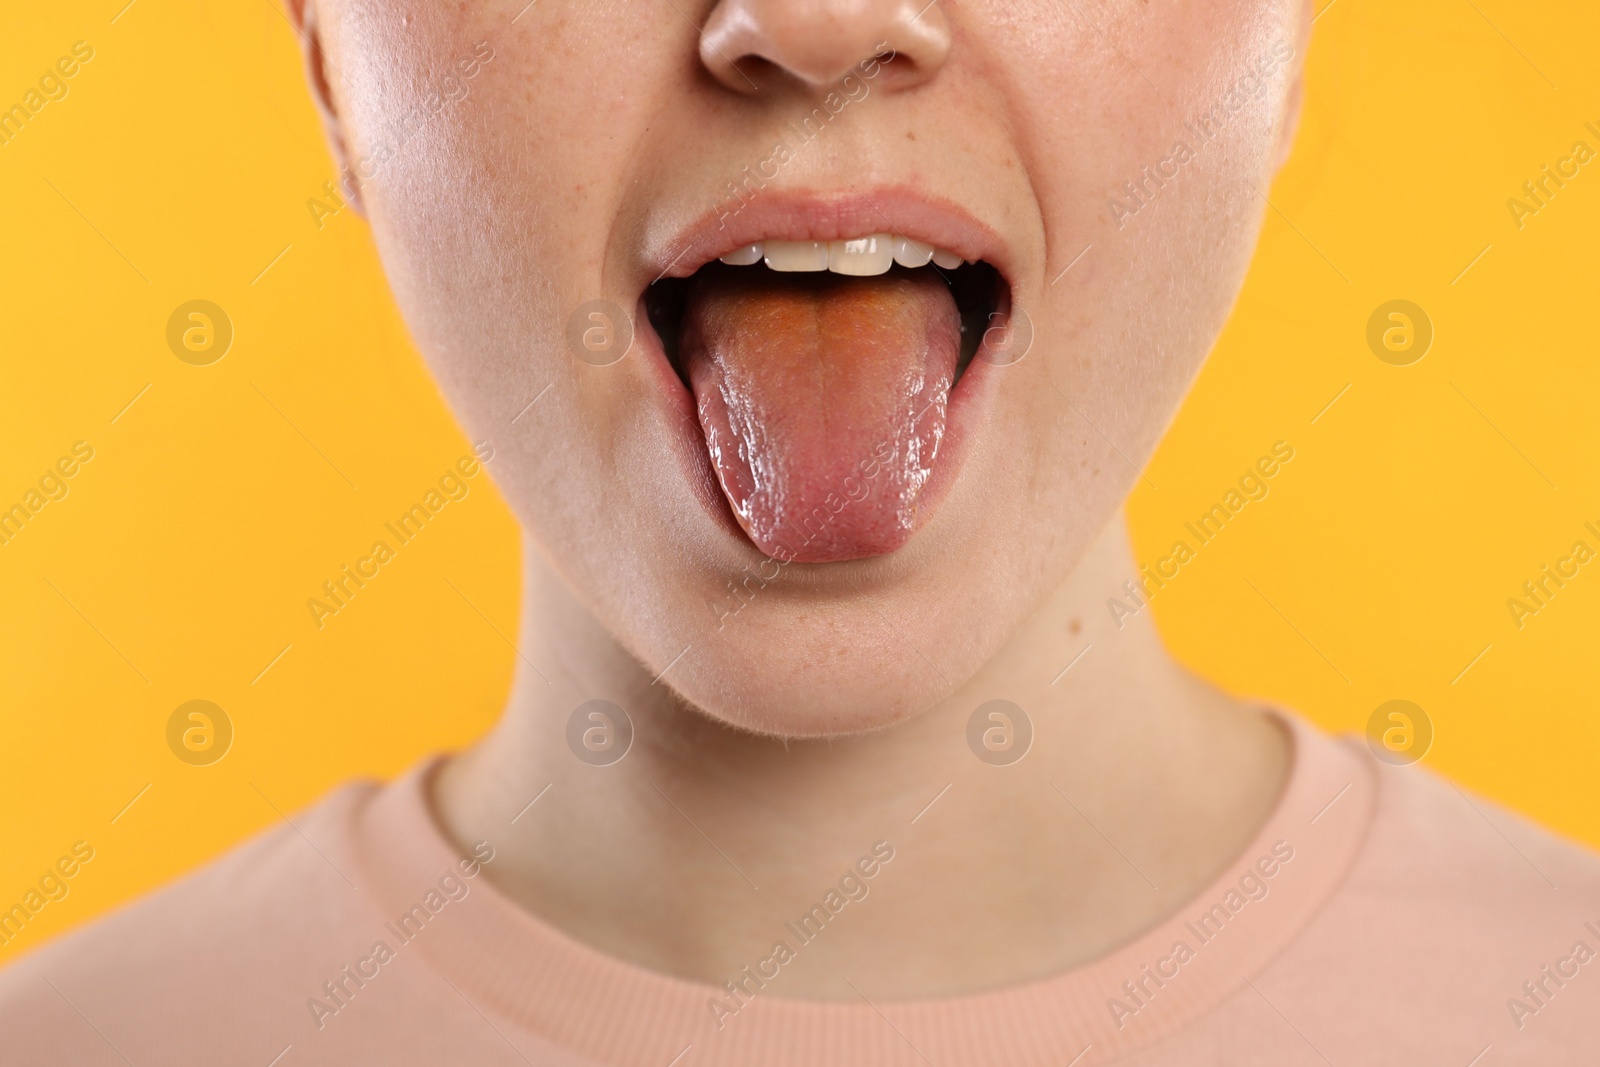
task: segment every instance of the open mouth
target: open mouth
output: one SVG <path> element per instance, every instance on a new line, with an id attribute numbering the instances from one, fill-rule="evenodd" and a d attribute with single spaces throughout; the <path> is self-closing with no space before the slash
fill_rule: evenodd
<path id="1" fill-rule="evenodd" d="M 890 553 L 905 543 L 925 515 L 941 453 L 947 451 L 949 404 L 984 346 L 985 334 L 1009 309 L 1009 287 L 998 269 L 902 236 L 879 233 L 835 241 L 766 240 L 725 251 L 686 276 L 661 278 L 649 286 L 641 300 L 672 367 L 693 398 L 709 459 L 734 516 L 754 545 L 777 560 L 812 563 L 844 561 Z"/>

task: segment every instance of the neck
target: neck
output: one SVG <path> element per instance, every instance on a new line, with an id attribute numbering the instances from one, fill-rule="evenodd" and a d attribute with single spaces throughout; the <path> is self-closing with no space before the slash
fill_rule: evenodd
<path id="1" fill-rule="evenodd" d="M 1034 616 L 980 672 L 919 717 L 880 732 L 840 739 L 790 742 L 736 732 L 681 704 L 613 640 L 529 550 L 527 562 L 521 666 L 506 714 L 493 733 L 442 771 L 434 796 L 444 827 L 459 843 L 488 839 L 499 853 L 491 876 L 511 898 L 585 943 L 638 964 L 719 986 L 783 940 L 797 950 L 774 995 L 824 998 L 929 996 L 948 995 L 1033 979 L 1103 955 L 1196 895 L 1246 843 L 1272 810 L 1288 765 L 1286 739 L 1269 719 L 1221 694 L 1182 669 L 1163 649 L 1147 608 L 1114 621 L 1105 604 L 1136 571 L 1120 518 Z M 598 695 L 625 707 L 633 723 L 633 748 L 617 763 L 597 768 L 578 761 L 565 743 L 572 709 Z M 999 767 L 977 757 L 966 739 L 973 710 L 999 696 L 1023 709 L 1034 736 L 1024 759 Z M 814 942 L 794 925 L 832 890 L 856 896 Z M 839 889 L 843 874 L 878 844 L 894 858 Z M 1004 743 L 1007 719 L 985 719 L 991 742 Z M 1026 728 L 1010 713 L 1013 740 Z"/>

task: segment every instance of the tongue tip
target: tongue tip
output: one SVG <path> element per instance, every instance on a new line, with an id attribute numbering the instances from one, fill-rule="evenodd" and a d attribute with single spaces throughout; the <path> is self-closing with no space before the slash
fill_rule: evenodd
<path id="1" fill-rule="evenodd" d="M 797 547 L 781 538 L 770 538 L 750 534 L 751 539 L 757 548 L 775 560 L 786 563 L 837 563 L 886 555 L 903 546 L 909 540 L 912 530 L 904 529 L 866 537 L 856 535 L 815 540 Z"/>
<path id="2" fill-rule="evenodd" d="M 753 544 L 772 558 L 783 562 L 834 563 L 887 555 L 901 548 L 910 540 L 917 526 L 917 509 L 914 503 L 901 503 L 898 507 L 878 508 L 862 507 L 851 501 L 831 497 L 828 503 L 812 509 L 797 522 L 791 512 L 787 520 L 776 515 L 750 514 L 741 519 L 741 526 Z"/>

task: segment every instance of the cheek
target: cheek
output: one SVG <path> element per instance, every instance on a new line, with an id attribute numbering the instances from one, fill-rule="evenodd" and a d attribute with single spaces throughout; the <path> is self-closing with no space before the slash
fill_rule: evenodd
<path id="1" fill-rule="evenodd" d="M 1277 141 L 1272 131 L 1287 99 L 1293 69 L 1272 59 L 1274 44 L 1295 41 L 1294 3 L 1212 5 L 1217 10 L 1160 15 L 1136 12 L 1101 29 L 1120 46 L 1121 55 L 1088 29 L 1053 58 L 1038 57 L 1047 78 L 1022 88 L 1027 104 L 1049 252 L 1042 291 L 1039 335 L 1056 380 L 1078 410 L 1061 401 L 1065 420 L 1088 434 L 1087 451 L 1121 477 L 1135 475 L 1157 443 L 1225 321 L 1253 250 L 1265 205 L 1254 189 L 1266 190 Z M 1264 57 L 1277 66 L 1255 96 L 1233 93 L 1239 81 L 1259 70 Z M 1145 63 L 1144 76 L 1125 57 L 1162 56 L 1159 69 Z M 1220 107 L 1225 117 L 1207 126 L 1198 119 Z M 1064 97 L 1081 102 L 1070 110 L 1057 106 Z M 1032 40 L 1050 40 L 1042 27 Z"/>
<path id="2" fill-rule="evenodd" d="M 402 20 L 398 8 L 342 1 L 337 61 L 355 88 L 344 89 L 356 156 L 388 146 L 393 152 L 363 190 L 376 243 L 406 321 L 460 419 L 497 443 L 545 421 L 551 395 L 539 402 L 540 418 L 512 419 L 546 386 L 580 380 L 579 403 L 588 403 L 586 376 L 568 351 L 567 328 L 579 304 L 603 298 L 630 315 L 638 292 L 620 291 L 600 252 L 629 190 L 638 187 L 639 141 L 660 102 L 678 91 L 682 50 L 667 20 L 682 19 L 669 6 L 647 14 L 630 14 L 626 31 L 601 16 L 573 17 L 548 5 L 534 5 L 511 26 L 506 5 L 425 5 Z M 397 136 L 397 127 L 481 41 L 495 52 L 470 82 L 471 92 Z M 622 84 L 661 86 L 659 93 L 619 92 Z M 559 432 L 591 432 L 570 423 Z M 603 72 L 593 61 L 608 56 Z"/>

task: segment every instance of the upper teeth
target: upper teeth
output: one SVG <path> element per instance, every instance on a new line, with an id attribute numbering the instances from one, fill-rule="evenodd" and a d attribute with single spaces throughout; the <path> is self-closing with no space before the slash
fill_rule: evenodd
<path id="1" fill-rule="evenodd" d="M 960 256 L 908 238 L 887 234 L 874 234 L 858 238 L 825 242 L 769 240 L 748 245 L 721 257 L 721 262 L 731 265 L 752 265 L 764 259 L 769 269 L 787 272 L 824 271 L 853 276 L 870 276 L 886 273 L 894 263 L 911 268 L 923 266 L 931 261 L 938 267 L 951 270 L 964 262 Z"/>

